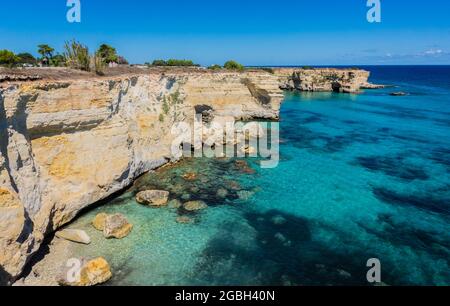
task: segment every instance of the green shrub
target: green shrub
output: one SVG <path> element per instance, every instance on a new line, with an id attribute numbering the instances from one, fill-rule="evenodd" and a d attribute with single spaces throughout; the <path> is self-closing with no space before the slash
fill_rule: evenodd
<path id="1" fill-rule="evenodd" d="M 0 65 L 3 65 L 8 67 L 12 67 L 16 65 L 20 60 L 18 56 L 15 55 L 12 51 L 6 50 L 0 50 Z"/>
<path id="2" fill-rule="evenodd" d="M 222 69 L 222 66 L 215 64 L 210 66 L 209 65 L 208 69 L 213 70 L 218 70 Z"/>
<path id="3" fill-rule="evenodd" d="M 167 66 L 167 62 L 164 60 L 154 60 L 151 65 L 152 66 Z"/>
<path id="4" fill-rule="evenodd" d="M 66 61 L 64 56 L 60 54 L 58 54 L 54 56 L 50 59 L 50 65 L 56 67 L 60 67 L 65 66 Z"/>
<path id="5" fill-rule="evenodd" d="M 244 66 L 236 61 L 230 60 L 231 61 L 227 61 L 224 65 L 224 68 L 230 70 L 236 70 L 240 71 L 244 70 Z"/>
<path id="6" fill-rule="evenodd" d="M 66 60 L 67 66 L 72 68 L 81 70 L 86 71 L 90 71 L 90 65 L 91 59 L 89 55 L 89 51 L 87 47 L 74 40 L 70 42 L 66 42 L 64 47 L 65 49 L 64 56 Z"/>
<path id="7" fill-rule="evenodd" d="M 96 53 L 96 56 L 100 57 L 104 62 L 104 63 L 108 64 L 112 62 L 118 62 L 118 58 L 119 58 L 116 52 L 116 49 L 106 44 L 102 44 L 99 48 Z"/>
<path id="8" fill-rule="evenodd" d="M 170 59 L 166 61 L 165 60 L 157 59 L 159 60 L 154 60 L 151 65 L 152 66 L 180 66 L 184 67 L 195 66 L 199 66 L 199 65 L 190 60 L 186 60 Z"/>

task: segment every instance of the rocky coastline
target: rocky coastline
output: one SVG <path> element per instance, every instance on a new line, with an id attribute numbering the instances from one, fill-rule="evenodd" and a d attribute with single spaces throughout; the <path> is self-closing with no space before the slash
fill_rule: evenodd
<path id="1" fill-rule="evenodd" d="M 127 187 L 140 175 L 174 161 L 169 149 L 173 139 L 170 129 L 174 122 L 183 122 L 193 125 L 196 109 L 209 108 L 215 117 L 231 117 L 235 120 L 265 119 L 278 120 L 284 90 L 356 92 L 363 88 L 371 88 L 368 82 L 369 72 L 360 70 L 318 69 L 274 69 L 273 74 L 259 69 L 242 72 L 207 72 L 196 69 L 191 71 L 158 71 L 150 73 L 126 74 L 100 78 L 81 77 L 74 79 L 53 80 L 33 74 L 32 79 L 25 76 L 11 78 L 5 77 L 0 89 L 0 284 L 11 284 L 19 278 L 25 266 L 39 248 L 46 237 L 74 219 L 83 209 Z"/>

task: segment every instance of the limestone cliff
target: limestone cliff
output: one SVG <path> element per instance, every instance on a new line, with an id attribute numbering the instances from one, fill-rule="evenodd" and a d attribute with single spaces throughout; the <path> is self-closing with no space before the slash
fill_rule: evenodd
<path id="1" fill-rule="evenodd" d="M 282 98 L 277 76 L 262 72 L 231 73 L 221 72 L 217 73 L 165 73 L 86 80 L 40 81 L 10 85 L 0 91 L 0 281 L 7 282 L 16 279 L 31 256 L 39 247 L 46 235 L 70 221 L 84 208 L 126 187 L 140 174 L 158 167 L 169 161 L 172 138 L 170 131 L 174 121 L 192 123 L 196 106 L 210 106 L 216 115 L 231 116 L 237 119 L 262 118 L 277 119 Z"/>
<path id="2" fill-rule="evenodd" d="M 282 90 L 283 89 L 289 90 L 310 91 L 324 91 L 331 92 L 331 91 L 347 93 L 353 93 L 357 92 L 362 88 L 372 88 L 372 85 L 368 83 L 370 72 L 358 69 L 346 69 L 324 68 L 275 68 L 274 73 L 279 77 Z"/>

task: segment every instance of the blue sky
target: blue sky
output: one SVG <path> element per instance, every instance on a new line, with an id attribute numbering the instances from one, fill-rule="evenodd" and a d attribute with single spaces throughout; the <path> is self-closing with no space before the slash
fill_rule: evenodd
<path id="1" fill-rule="evenodd" d="M 1 3 L 0 18 L 0 49 L 8 49 L 18 52 L 28 51 L 36 55 L 36 44 L 47 43 L 61 51 L 65 40 L 74 38 L 86 44 L 93 50 L 101 43 L 110 43 L 132 63 L 141 63 L 158 58 L 188 58 L 204 65 L 223 62 L 229 59 L 235 59 L 246 65 L 352 65 L 375 64 L 450 64 L 450 1 L 446 0 L 382 0 L 382 22 L 370 24 L 366 19 L 366 0 L 280 0 L 274 1 L 238 0 L 184 0 L 160 1 L 146 0 L 81 0 L 81 23 L 69 24 L 66 19 L 66 0 L 30 0 L 14 1 L 8 0 Z"/>

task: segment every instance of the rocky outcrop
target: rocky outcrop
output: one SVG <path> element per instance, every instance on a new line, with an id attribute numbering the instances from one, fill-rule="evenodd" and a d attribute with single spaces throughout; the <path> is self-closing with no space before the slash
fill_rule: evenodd
<path id="1" fill-rule="evenodd" d="M 354 93 L 358 92 L 363 88 L 380 88 L 381 85 L 373 85 L 367 82 L 371 72 L 359 69 L 346 69 L 324 68 L 275 68 L 273 73 L 280 78 L 280 88 L 287 90 L 312 91 L 317 91 L 349 93 Z"/>
<path id="2" fill-rule="evenodd" d="M 57 81 L 42 81 L 8 85 L 8 87 L 0 90 L 0 281 L 7 282 L 17 278 L 30 257 L 39 247 L 45 236 L 72 220 L 82 209 L 130 185 L 137 176 L 163 165 L 172 159 L 170 148 L 175 136 L 171 135 L 172 124 L 177 121 L 193 124 L 196 105 L 207 105 L 212 115 L 232 117 L 236 119 L 265 118 L 274 120 L 278 118 L 282 94 L 278 87 L 278 77 L 264 72 L 180 73 L 157 73 L 135 76 L 121 76 L 108 79 L 84 79 Z"/>
<path id="3" fill-rule="evenodd" d="M 156 190 L 145 190 L 147 191 L 142 191 L 137 194 L 136 197 L 136 201 L 141 204 L 147 205 L 155 207 L 159 207 L 167 205 L 170 193 L 166 191 Z"/>

